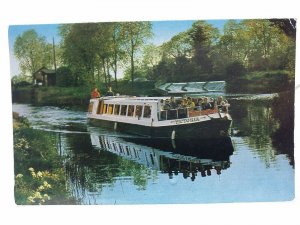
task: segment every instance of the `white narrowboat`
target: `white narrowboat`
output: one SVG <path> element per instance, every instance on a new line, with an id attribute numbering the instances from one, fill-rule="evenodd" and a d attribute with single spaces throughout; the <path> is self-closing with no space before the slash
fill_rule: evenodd
<path id="1" fill-rule="evenodd" d="M 224 111 L 219 107 L 215 106 L 205 110 L 195 106 L 193 107 L 183 106 L 179 103 L 185 99 L 181 97 L 175 98 L 176 103 L 176 107 L 165 107 L 171 97 L 149 97 L 115 96 L 90 99 L 87 117 L 91 123 L 97 124 L 103 127 L 107 127 L 122 132 L 151 137 L 159 138 L 186 139 L 198 138 L 203 139 L 220 138 L 229 135 L 229 131 L 232 121 L 231 117 L 226 110 Z"/>

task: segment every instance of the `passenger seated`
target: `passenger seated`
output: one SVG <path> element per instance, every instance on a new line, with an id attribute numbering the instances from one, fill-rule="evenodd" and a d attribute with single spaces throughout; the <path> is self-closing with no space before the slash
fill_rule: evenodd
<path id="1" fill-rule="evenodd" d="M 223 97 L 221 96 L 219 96 L 216 103 L 218 110 L 222 111 L 223 112 L 228 112 L 228 108 L 230 105 L 227 100 L 223 100 Z"/>
<path id="2" fill-rule="evenodd" d="M 187 106 L 187 99 L 185 98 L 183 98 L 180 105 L 181 108 L 186 108 Z"/>
<path id="3" fill-rule="evenodd" d="M 171 109 L 170 101 L 171 100 L 167 99 L 166 98 L 165 103 L 163 107 L 163 110 L 167 110 Z"/>
<path id="4" fill-rule="evenodd" d="M 211 109 L 214 109 L 216 104 L 216 102 L 214 98 L 210 98 Z"/>
<path id="5" fill-rule="evenodd" d="M 168 104 L 170 104 L 170 108 L 173 109 L 177 109 L 178 107 L 178 105 L 176 101 L 175 100 L 174 96 L 173 95 L 170 99 L 170 103 Z"/>
<path id="6" fill-rule="evenodd" d="M 202 108 L 203 110 L 210 109 L 211 109 L 211 105 L 208 101 L 208 99 L 209 98 L 205 97 L 203 103 L 202 104 Z"/>
<path id="7" fill-rule="evenodd" d="M 191 97 L 188 97 L 187 100 L 187 106 L 185 107 L 195 108 L 195 103 L 192 101 Z"/>
<path id="8" fill-rule="evenodd" d="M 219 96 L 216 103 L 218 109 L 221 109 L 222 107 L 223 97 L 221 96 Z"/>
<path id="9" fill-rule="evenodd" d="M 196 104 L 195 103 L 197 110 L 201 110 L 202 108 L 203 99 L 202 98 L 198 98 L 200 99 L 197 99 Z"/>

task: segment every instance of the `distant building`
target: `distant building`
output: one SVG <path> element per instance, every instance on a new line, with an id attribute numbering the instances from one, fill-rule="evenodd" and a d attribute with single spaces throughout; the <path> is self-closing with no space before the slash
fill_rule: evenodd
<path id="1" fill-rule="evenodd" d="M 55 86 L 56 82 L 56 75 L 55 70 L 51 70 L 44 67 L 42 67 L 33 74 L 34 84 L 45 86 Z"/>

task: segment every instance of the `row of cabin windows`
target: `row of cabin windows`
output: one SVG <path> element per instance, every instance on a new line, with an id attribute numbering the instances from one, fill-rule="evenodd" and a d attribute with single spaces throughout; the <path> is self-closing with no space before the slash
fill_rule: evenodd
<path id="1" fill-rule="evenodd" d="M 151 116 L 151 106 L 146 105 L 143 107 L 142 105 L 131 105 L 107 104 L 103 104 L 103 102 L 100 102 L 97 112 L 97 114 L 104 114 L 117 115 L 133 117 L 134 116 L 139 118 L 143 115 L 144 118 L 150 118 Z M 144 107 L 144 111 L 143 110 Z"/>

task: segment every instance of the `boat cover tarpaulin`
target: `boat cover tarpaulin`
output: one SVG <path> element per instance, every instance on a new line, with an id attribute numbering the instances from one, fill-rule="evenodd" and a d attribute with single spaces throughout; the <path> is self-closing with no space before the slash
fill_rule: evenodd
<path id="1" fill-rule="evenodd" d="M 225 88 L 226 82 L 224 81 L 209 81 L 207 82 L 197 82 L 177 83 L 165 83 L 158 86 L 157 85 L 157 89 L 163 92 L 170 94 L 175 94 L 194 93 L 202 93 L 215 92 L 219 92 L 223 93 L 225 92 Z"/>

